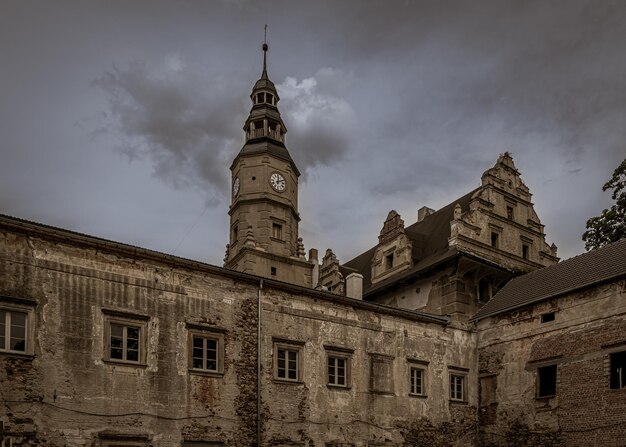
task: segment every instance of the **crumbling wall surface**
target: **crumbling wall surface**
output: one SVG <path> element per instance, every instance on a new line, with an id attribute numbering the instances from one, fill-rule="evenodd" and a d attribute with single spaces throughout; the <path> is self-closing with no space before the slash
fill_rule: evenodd
<path id="1" fill-rule="evenodd" d="M 612 389 L 610 385 L 610 361 L 612 353 L 626 351 L 626 281 L 620 280 L 572 293 L 522 310 L 478 321 L 478 330 L 480 399 L 478 415 L 481 420 L 481 444 L 498 446 L 511 445 L 626 446 L 626 388 Z M 556 392 L 554 396 L 538 397 L 538 369 L 555 364 L 557 369 Z M 554 321 L 541 323 L 541 315 L 554 312 Z"/>
<path id="2" fill-rule="evenodd" d="M 268 289 L 264 290 L 263 313 L 263 382 L 262 397 L 265 404 L 263 417 L 265 426 L 264 445 L 293 445 L 301 443 L 348 445 L 432 445 L 415 443 L 415 439 L 433 432 L 446 432 L 435 436 L 445 445 L 473 446 L 477 432 L 476 417 L 477 391 L 474 385 L 477 378 L 474 334 L 438 324 L 419 322 L 304 297 L 295 301 L 291 295 Z M 302 353 L 301 378 L 293 383 L 277 378 L 274 344 L 287 345 L 291 342 Z M 328 377 L 328 359 L 336 351 L 344 352 L 350 363 L 349 384 L 345 387 L 331 386 Z M 465 402 L 450 402 L 449 377 L 453 367 L 459 368 L 465 376 L 467 388 Z M 425 369 L 424 396 L 410 395 L 410 367 L 416 365 Z M 385 366 L 379 371 L 375 370 L 377 360 Z"/>
<path id="3" fill-rule="evenodd" d="M 0 417 L 6 434 L 18 445 L 75 446 L 100 446 L 109 438 L 134 436 L 155 447 L 180 445 L 183 440 L 224 442 L 230 445 L 252 445 L 256 438 L 250 435 L 256 415 L 249 410 L 255 389 L 255 365 L 248 360 L 255 357 L 255 329 L 256 287 L 204 272 L 175 268 L 158 262 L 126 257 L 114 253 L 5 231 L 0 234 L 0 297 L 0 307 L 19 305 L 33 312 L 28 324 L 36 330 L 26 341 L 33 354 L 0 352 Z M 143 359 L 136 365 L 107 360 L 107 312 L 141 317 Z M 217 375 L 190 372 L 189 324 L 222 330 L 225 351 L 223 374 Z"/>
<path id="4" fill-rule="evenodd" d="M 183 441 L 218 442 L 228 446 L 256 446 L 257 400 L 257 302 L 260 283 L 164 257 L 144 257 L 119 250 L 15 232 L 3 231 L 0 235 L 0 307 L 18 305 L 30 309 L 32 334 L 26 341 L 32 353 L 0 353 L 0 420 L 16 445 L 75 446 L 99 446 L 127 444 L 160 447 L 180 445 Z M 476 334 L 454 326 L 366 308 L 364 302 L 318 292 L 300 293 L 266 285 L 262 289 L 262 362 L 261 409 L 262 446 L 346 444 L 357 445 L 474 445 L 477 431 L 477 377 Z M 130 319 L 141 327 L 142 355 L 138 365 L 108 359 L 111 319 Z M 210 374 L 191 371 L 191 331 L 204 328 L 223 337 L 223 372 Z M 300 350 L 299 380 L 289 383 L 276 377 L 276 343 L 296 343 Z M 333 387 L 328 384 L 328 353 L 334 350 L 349 357 L 348 386 Z M 410 367 L 416 365 L 424 370 L 422 395 L 410 395 Z M 464 396 L 455 402 L 450 400 L 450 373 L 464 376 Z M 438 444 L 422 441 L 432 435 Z"/>

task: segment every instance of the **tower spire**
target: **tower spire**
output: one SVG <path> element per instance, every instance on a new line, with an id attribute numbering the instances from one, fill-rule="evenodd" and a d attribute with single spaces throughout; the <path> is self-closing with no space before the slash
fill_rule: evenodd
<path id="1" fill-rule="evenodd" d="M 262 74 L 261 79 L 269 79 L 267 73 L 267 63 L 266 63 L 268 47 L 267 42 L 267 24 L 265 24 L 264 31 L 264 42 L 262 46 L 263 52 L 264 52 L 263 61 L 263 70 Z"/>

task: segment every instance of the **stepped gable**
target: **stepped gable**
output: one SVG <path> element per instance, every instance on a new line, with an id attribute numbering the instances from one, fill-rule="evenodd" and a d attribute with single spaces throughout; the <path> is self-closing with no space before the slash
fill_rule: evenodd
<path id="1" fill-rule="evenodd" d="M 469 204 L 473 195 L 482 187 L 478 187 L 435 212 L 425 217 L 423 221 L 415 223 L 405 228 L 405 233 L 412 242 L 412 253 L 413 267 L 376 284 L 372 288 L 371 275 L 371 262 L 377 247 L 375 246 L 360 255 L 345 263 L 342 267 L 351 271 L 357 271 L 363 275 L 363 282 L 364 294 L 370 293 L 395 281 L 400 278 L 428 268 L 445 260 L 456 256 L 457 250 L 449 247 L 448 240 L 450 236 L 450 223 L 454 218 L 454 209 L 457 203 L 461 205 L 462 212 L 469 211 Z"/>

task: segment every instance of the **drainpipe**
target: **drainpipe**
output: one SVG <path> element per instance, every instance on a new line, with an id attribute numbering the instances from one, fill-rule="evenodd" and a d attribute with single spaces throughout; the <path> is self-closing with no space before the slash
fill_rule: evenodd
<path id="1" fill-rule="evenodd" d="M 261 345 L 262 347 L 261 333 L 262 300 L 263 279 L 261 279 L 259 285 L 257 301 L 257 307 L 258 311 L 257 320 L 257 447 L 261 447 L 261 360 L 262 362 L 261 353 Z"/>

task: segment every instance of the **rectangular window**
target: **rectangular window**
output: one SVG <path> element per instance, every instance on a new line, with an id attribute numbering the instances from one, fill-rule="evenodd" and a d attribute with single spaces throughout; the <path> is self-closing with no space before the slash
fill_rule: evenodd
<path id="1" fill-rule="evenodd" d="M 277 269 L 276 267 L 272 267 L 271 266 L 270 271 L 271 276 L 276 276 L 277 274 Z"/>
<path id="2" fill-rule="evenodd" d="M 415 367 L 410 367 L 410 394 L 417 395 L 424 395 L 424 369 Z"/>
<path id="3" fill-rule="evenodd" d="M 150 318 L 145 315 L 138 315 L 116 310 L 102 309 L 102 311 L 105 315 L 105 360 L 135 364 L 145 364 L 145 354 L 146 350 L 145 345 L 147 337 L 147 322 Z"/>
<path id="4" fill-rule="evenodd" d="M 302 376 L 301 363 L 302 343 L 298 342 L 275 342 L 274 347 L 274 377 L 279 380 L 283 381 L 300 382 Z"/>
<path id="5" fill-rule="evenodd" d="M 381 354 L 370 354 L 371 359 L 370 382 L 370 389 L 372 392 L 384 394 L 394 394 L 393 373 L 393 364 L 394 358 L 390 356 Z"/>
<path id="6" fill-rule="evenodd" d="M 347 374 L 347 359 L 338 357 L 328 356 L 328 384 L 338 386 L 346 386 L 347 382 L 346 378 Z"/>
<path id="7" fill-rule="evenodd" d="M 557 365 L 552 365 L 538 368 L 537 373 L 538 382 L 537 389 L 537 397 L 550 397 L 556 395 L 557 369 Z"/>
<path id="8" fill-rule="evenodd" d="M 189 351 L 189 370 L 193 373 L 223 374 L 224 356 L 224 330 L 219 328 L 210 327 L 203 325 L 191 323 L 186 323 L 189 336 L 188 341 Z"/>
<path id="9" fill-rule="evenodd" d="M 450 399 L 458 401 L 465 401 L 465 376 L 457 374 L 450 374 Z"/>
<path id="10" fill-rule="evenodd" d="M 27 345 L 27 326 L 28 314 L 24 312 L 10 310 L 0 309 L 0 351 L 26 353 Z"/>
<path id="11" fill-rule="evenodd" d="M 529 246 L 525 244 L 522 244 L 522 258 L 527 260 L 528 258 L 529 260 Z"/>
<path id="12" fill-rule="evenodd" d="M 617 389 L 626 388 L 626 351 L 610 354 L 610 389 Z"/>
<path id="13" fill-rule="evenodd" d="M 281 240 L 283 239 L 282 226 L 282 225 L 276 223 L 272 223 L 272 238 Z"/>
<path id="14" fill-rule="evenodd" d="M 238 238 L 238 227 L 236 224 L 233 228 L 233 244 L 237 242 Z"/>
<path id="15" fill-rule="evenodd" d="M 132 362 L 139 362 L 140 354 L 141 341 L 140 339 L 141 327 L 137 326 L 130 326 L 119 324 L 111 324 L 110 329 L 110 359 L 122 360 Z"/>
<path id="16" fill-rule="evenodd" d="M 353 350 L 340 347 L 333 347 L 329 345 L 325 345 L 327 352 L 327 384 L 330 386 L 345 387 L 349 387 L 351 384 L 350 376 L 351 372 L 351 358 Z M 337 348 L 337 352 L 333 350 Z"/>
<path id="17" fill-rule="evenodd" d="M 491 246 L 497 248 L 498 246 L 498 241 L 499 237 L 498 233 L 494 232 L 491 232 Z"/>
<path id="18" fill-rule="evenodd" d="M 555 320 L 555 312 L 549 312 L 541 315 L 541 323 L 545 323 L 550 322 Z"/>
<path id="19" fill-rule="evenodd" d="M 193 336 L 192 347 L 192 367 L 195 369 L 217 372 L 218 368 L 218 340 L 199 336 Z"/>
<path id="20" fill-rule="evenodd" d="M 394 256 L 394 255 L 395 254 L 391 253 L 385 256 L 385 269 L 388 270 L 392 268 L 393 268 Z"/>
<path id="21" fill-rule="evenodd" d="M 513 220 L 514 215 L 513 214 L 513 207 L 509 206 L 506 207 L 507 213 L 507 219 L 512 220 Z"/>

